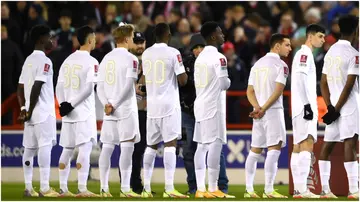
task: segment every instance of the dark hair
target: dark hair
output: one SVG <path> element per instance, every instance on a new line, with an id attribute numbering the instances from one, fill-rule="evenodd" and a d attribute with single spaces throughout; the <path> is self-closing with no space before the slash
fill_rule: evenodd
<path id="1" fill-rule="evenodd" d="M 94 31 L 91 27 L 87 26 L 82 26 L 84 27 L 80 27 L 77 31 L 77 38 L 79 42 L 79 43 L 82 47 L 86 42 L 86 38 L 87 40 L 88 35 L 94 33 Z"/>
<path id="2" fill-rule="evenodd" d="M 183 17 L 181 12 L 178 8 L 174 8 L 172 9 L 171 9 L 170 13 L 172 13 L 180 17 L 181 19 Z"/>
<path id="3" fill-rule="evenodd" d="M 213 33 L 216 31 L 217 27 L 219 27 L 218 23 L 217 23 L 213 21 L 209 21 L 209 22 L 204 23 L 202 27 L 201 28 L 201 34 L 206 41 L 212 34 Z"/>
<path id="4" fill-rule="evenodd" d="M 46 25 L 37 25 L 33 27 L 32 28 L 30 32 L 30 37 L 33 43 L 37 43 L 40 38 L 44 36 L 50 35 L 50 31 L 51 31 L 49 27 Z"/>
<path id="5" fill-rule="evenodd" d="M 270 39 L 269 46 L 270 44 L 270 48 L 272 48 L 276 45 L 274 44 L 280 43 L 280 44 L 282 43 L 284 39 L 289 39 L 291 38 L 287 35 L 282 34 L 278 33 L 276 33 L 272 35 Z"/>
<path id="6" fill-rule="evenodd" d="M 154 31 L 155 39 L 158 40 L 162 39 L 165 34 L 165 33 L 169 32 L 170 28 L 168 24 L 164 23 L 160 23 L 156 25 Z"/>
<path id="7" fill-rule="evenodd" d="M 350 35 L 356 31 L 358 27 L 359 22 L 359 18 L 355 16 L 351 15 L 345 15 L 340 17 L 338 22 L 340 30 L 340 33 L 343 35 L 349 36 Z"/>
<path id="8" fill-rule="evenodd" d="M 70 10 L 66 9 L 62 10 L 60 13 L 60 17 L 67 17 L 71 18 L 72 16 L 72 12 Z"/>
<path id="9" fill-rule="evenodd" d="M 322 26 L 315 24 L 311 24 L 307 26 L 306 31 L 306 36 L 308 36 L 310 34 L 315 34 L 319 32 L 325 34 L 325 30 Z"/>

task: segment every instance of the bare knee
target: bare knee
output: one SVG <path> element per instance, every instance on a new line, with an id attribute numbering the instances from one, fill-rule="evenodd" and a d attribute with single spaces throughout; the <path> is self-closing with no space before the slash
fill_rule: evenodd
<path id="1" fill-rule="evenodd" d="M 251 151 L 257 154 L 261 154 L 263 150 L 264 149 L 260 148 L 251 147 Z"/>
<path id="2" fill-rule="evenodd" d="M 177 139 L 174 139 L 174 140 L 164 143 L 164 146 L 167 147 L 176 147 L 177 145 Z"/>
<path id="3" fill-rule="evenodd" d="M 63 163 L 59 163 L 59 169 L 62 170 L 66 168 L 66 165 Z"/>
<path id="4" fill-rule="evenodd" d="M 150 145 L 146 146 L 154 150 L 157 150 L 158 147 L 157 144 L 155 145 Z"/>
<path id="5" fill-rule="evenodd" d="M 298 144 L 294 144 L 293 147 L 293 151 L 291 152 L 295 153 L 299 153 L 300 151 L 300 145 Z"/>
<path id="6" fill-rule="evenodd" d="M 319 158 L 319 160 L 327 160 L 327 161 L 331 159 L 329 159 L 331 152 L 332 154 L 333 149 L 336 144 L 336 142 L 325 142 L 322 147 Z"/>
<path id="7" fill-rule="evenodd" d="M 279 143 L 275 145 L 273 145 L 268 147 L 268 151 L 275 150 L 281 151 L 279 150 L 281 150 L 282 142 L 283 141 L 279 141 Z"/>
<path id="8" fill-rule="evenodd" d="M 300 151 L 306 151 L 311 152 L 313 151 L 314 139 L 311 135 L 308 135 L 308 138 L 304 140 L 299 144 L 300 148 Z"/>

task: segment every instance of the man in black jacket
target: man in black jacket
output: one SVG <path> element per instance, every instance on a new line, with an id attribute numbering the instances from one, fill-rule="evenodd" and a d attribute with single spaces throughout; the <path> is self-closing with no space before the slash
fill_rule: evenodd
<path id="1" fill-rule="evenodd" d="M 182 125 L 185 129 L 186 136 L 185 141 L 183 148 L 184 163 L 187 174 L 187 181 L 189 189 L 188 194 L 195 194 L 197 188 L 196 181 L 194 163 L 194 155 L 197 148 L 197 143 L 193 141 L 193 137 L 195 122 L 195 118 L 193 110 L 193 107 L 196 96 L 196 92 L 194 82 L 194 64 L 197 57 L 205 47 L 205 41 L 200 34 L 194 34 L 191 38 L 190 47 L 192 54 L 188 56 L 185 56 L 183 61 L 186 72 L 188 76 L 188 80 L 186 85 L 180 88 L 180 96 L 182 115 Z M 223 153 L 221 153 L 220 166 L 220 170 L 218 183 L 219 189 L 225 193 L 229 192 L 228 191 L 228 179 L 226 173 L 226 169 L 225 158 Z"/>

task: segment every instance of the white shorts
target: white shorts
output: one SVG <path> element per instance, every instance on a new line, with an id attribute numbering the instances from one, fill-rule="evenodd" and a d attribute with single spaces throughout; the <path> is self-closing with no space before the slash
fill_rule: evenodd
<path id="1" fill-rule="evenodd" d="M 195 126 L 194 133 L 193 141 L 196 142 L 204 144 L 213 142 L 217 139 L 219 139 L 225 144 L 227 143 L 226 126 L 225 114 L 218 112 L 212 118 L 204 120 L 199 122 L 195 122 Z"/>
<path id="2" fill-rule="evenodd" d="M 265 148 L 277 145 L 282 140 L 282 147 L 286 147 L 286 132 L 284 114 L 284 109 L 270 109 L 266 111 L 266 112 L 263 118 L 259 119 L 254 119 L 253 121 L 252 134 L 251 147 L 260 148 Z"/>
<path id="3" fill-rule="evenodd" d="M 317 140 L 317 123 L 318 117 L 316 116 L 313 117 L 313 120 L 305 120 L 303 117 L 303 111 L 301 114 L 297 116 L 292 119 L 293 131 L 293 144 L 298 144 L 304 140 L 307 139 L 308 135 L 310 135 L 313 137 L 314 141 L 314 144 Z"/>
<path id="4" fill-rule="evenodd" d="M 329 125 L 327 125 L 325 129 L 324 140 L 326 142 L 339 142 L 344 140 L 345 139 L 352 138 L 355 134 L 359 134 L 359 114 L 358 110 L 354 110 L 353 114 L 345 116 L 341 116 L 334 122 Z"/>
<path id="5" fill-rule="evenodd" d="M 122 119 L 118 120 L 117 122 L 117 126 L 119 137 L 119 141 L 121 142 L 131 140 L 134 138 L 135 138 L 135 143 L 138 143 L 140 140 L 139 124 L 138 113 L 136 112 L 132 112 L 129 117 Z"/>
<path id="6" fill-rule="evenodd" d="M 147 139 L 147 145 L 156 145 L 162 141 L 166 143 L 171 141 L 175 139 L 181 139 L 181 110 L 179 109 L 175 109 L 173 113 L 173 114 L 170 115 L 162 118 L 147 118 L 147 131 L 146 135 Z"/>
<path id="7" fill-rule="evenodd" d="M 43 146 L 52 145 L 52 146 L 56 145 L 56 118 L 49 115 L 45 121 L 41 123 L 35 124 L 30 124 L 26 122 L 25 123 L 23 141 L 22 145 L 26 148 L 38 148 Z"/>
<path id="8" fill-rule="evenodd" d="M 118 129 L 117 120 L 104 120 L 102 124 L 100 139 L 101 142 L 104 143 L 108 144 L 119 145 L 120 141 L 119 137 L 119 133 Z"/>
<path id="9" fill-rule="evenodd" d="M 85 143 L 91 141 L 95 144 L 97 143 L 97 129 L 96 120 L 94 116 L 90 116 L 86 121 L 72 122 L 62 122 L 62 125 L 60 137 L 60 141 L 59 145 L 63 147 L 72 148 L 73 148 L 83 143 Z"/>

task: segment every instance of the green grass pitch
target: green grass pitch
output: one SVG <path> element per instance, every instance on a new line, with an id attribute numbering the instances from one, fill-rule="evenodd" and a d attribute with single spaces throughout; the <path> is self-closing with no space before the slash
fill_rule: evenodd
<path id="1" fill-rule="evenodd" d="M 22 183 L 6 183 L 2 182 L 1 191 L 1 200 L 5 201 L 26 200 L 28 201 L 33 200 L 38 200 L 51 201 L 58 200 L 63 201 L 72 200 L 69 198 L 23 198 L 24 184 Z M 164 189 L 164 184 L 156 184 L 152 185 L 152 190 L 156 192 L 156 195 L 151 199 L 128 199 L 120 198 L 119 195 L 120 183 L 109 183 L 110 190 L 114 198 L 78 198 L 75 200 L 97 200 L 115 200 L 119 201 L 128 200 L 146 200 L 150 201 L 159 200 L 175 200 L 173 199 L 162 199 L 162 193 Z M 245 200 L 249 201 L 249 199 L 244 199 L 243 194 L 245 189 L 245 185 L 230 185 L 229 190 L 229 194 L 235 195 L 237 199 L 211 199 L 214 200 Z M 100 183 L 93 181 L 88 181 L 88 189 L 95 193 L 99 193 Z M 288 195 L 288 185 L 278 185 L 274 187 L 280 193 Z M 187 184 L 178 184 L 174 187 L 183 194 L 187 191 Z M 69 188 L 74 194 L 77 189 L 77 182 L 69 182 Z M 254 187 L 260 196 L 262 196 L 262 192 L 264 188 L 261 184 Z M 50 185 L 58 191 L 59 184 L 55 182 Z M 190 199 L 174 199 L 177 200 L 202 200 L 202 199 L 194 199 L 193 194 Z M 39 186 L 39 182 L 34 182 L 33 186 L 38 190 Z M 289 200 L 293 200 L 291 196 L 287 199 L 283 199 L 283 201 Z M 337 200 L 348 200 L 344 197 L 341 197 Z M 203 199 L 208 200 L 210 199 Z"/>

